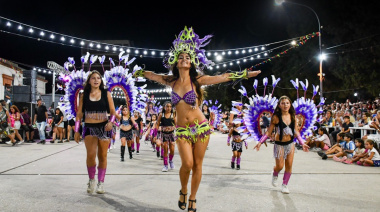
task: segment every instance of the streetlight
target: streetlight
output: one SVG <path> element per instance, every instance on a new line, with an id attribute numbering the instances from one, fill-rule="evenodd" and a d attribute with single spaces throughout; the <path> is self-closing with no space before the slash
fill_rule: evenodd
<path id="1" fill-rule="evenodd" d="M 321 36 L 321 27 L 319 18 L 316 12 L 310 7 L 302 4 L 291 2 L 290 2 L 283 0 L 275 0 L 276 5 L 280 5 L 284 3 L 297 5 L 300 6 L 305 7 L 313 12 L 317 19 L 318 23 L 319 41 L 319 61 L 320 59 L 319 75 L 318 73 L 320 80 L 320 96 L 322 99 L 323 95 L 323 87 L 322 82 L 323 78 L 322 65 L 322 61 L 327 57 L 322 53 Z"/>

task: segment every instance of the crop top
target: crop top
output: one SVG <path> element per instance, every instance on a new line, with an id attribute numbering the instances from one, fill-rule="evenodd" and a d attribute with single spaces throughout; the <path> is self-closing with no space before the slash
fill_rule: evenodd
<path id="1" fill-rule="evenodd" d="M 120 124 L 123 125 L 127 126 L 132 125 L 132 122 L 130 116 L 129 119 L 125 120 L 124 121 L 123 115 L 120 120 Z M 129 130 L 128 130 L 129 132 L 132 128 Z M 123 131 L 125 130 L 120 130 Z"/>
<path id="2" fill-rule="evenodd" d="M 160 125 L 163 126 L 174 126 L 174 121 L 172 117 L 173 114 L 171 114 L 169 118 L 166 118 L 164 113 L 163 115 L 162 113 L 161 121 Z"/>
<path id="3" fill-rule="evenodd" d="M 85 92 L 84 91 L 83 101 L 82 112 L 84 113 L 84 117 L 87 117 L 91 119 L 99 120 L 103 120 L 107 119 L 107 113 L 111 113 L 110 112 L 107 95 L 107 89 L 103 89 L 105 90 L 101 90 L 101 98 L 97 101 L 91 101 L 89 97 L 90 97 L 89 93 Z"/>
<path id="4" fill-rule="evenodd" d="M 290 135 L 292 141 L 294 138 L 294 125 L 296 125 L 292 122 L 288 125 L 285 124 L 282 119 L 282 117 L 280 114 L 279 119 L 279 123 L 277 124 L 276 125 L 278 131 L 280 135 L 279 139 L 281 142 L 283 135 Z"/>
<path id="5" fill-rule="evenodd" d="M 177 79 L 174 84 L 173 86 L 171 100 L 174 106 L 175 105 L 176 105 L 182 100 L 186 101 L 184 102 L 190 105 L 195 106 L 196 102 L 196 98 L 197 98 L 196 94 L 193 88 L 192 81 L 191 84 L 192 90 L 187 92 L 182 98 L 175 92 L 174 93 L 174 89 L 175 83 L 176 83 L 178 79 Z"/>

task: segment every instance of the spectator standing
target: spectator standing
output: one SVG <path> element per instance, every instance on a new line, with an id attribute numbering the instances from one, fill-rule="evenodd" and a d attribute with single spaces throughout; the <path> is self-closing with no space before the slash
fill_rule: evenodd
<path id="1" fill-rule="evenodd" d="M 47 111 L 46 106 L 42 104 L 42 99 L 38 99 L 37 101 L 37 105 L 38 107 L 36 109 L 34 119 L 34 124 L 37 124 L 37 127 L 39 132 L 40 142 L 38 143 L 45 144 L 45 134 L 46 120 L 48 119 L 48 115 Z"/>
<path id="2" fill-rule="evenodd" d="M 4 95 L 6 106 L 7 110 L 8 109 L 10 108 L 8 107 L 12 105 L 13 94 L 12 96 L 11 88 L 10 86 L 6 86 L 5 88 Z"/>
<path id="3" fill-rule="evenodd" d="M 14 139 L 13 135 L 11 132 L 8 121 L 10 116 L 8 111 L 7 111 L 5 107 L 3 107 L 3 104 L 0 104 L 0 132 L 2 136 L 4 135 L 10 138 L 10 141 L 6 142 L 6 144 L 11 144 L 14 146 L 16 143 Z"/>
<path id="4" fill-rule="evenodd" d="M 21 127 L 25 132 L 26 138 L 26 143 L 31 143 L 35 141 L 33 141 L 34 133 L 34 128 L 30 125 L 32 125 L 32 121 L 31 118 L 28 113 L 28 107 L 23 107 L 23 112 L 21 114 L 23 122 L 21 126 Z"/>
<path id="5" fill-rule="evenodd" d="M 63 114 L 59 108 L 58 107 L 55 109 L 55 113 L 53 115 L 53 122 L 50 124 L 52 125 L 54 124 L 53 128 L 52 126 L 53 132 L 53 137 L 50 143 L 54 143 L 56 138 L 60 137 L 58 138 L 61 139 L 57 142 L 59 143 L 63 143 L 63 130 L 64 126 L 63 119 Z"/>
<path id="6" fill-rule="evenodd" d="M 24 141 L 18 131 L 19 131 L 20 128 L 22 123 L 21 122 L 20 120 L 21 118 L 20 112 L 16 105 L 12 105 L 10 109 L 10 124 L 12 129 L 13 127 L 13 136 L 18 138 L 19 140 L 19 144 L 22 144 Z"/>

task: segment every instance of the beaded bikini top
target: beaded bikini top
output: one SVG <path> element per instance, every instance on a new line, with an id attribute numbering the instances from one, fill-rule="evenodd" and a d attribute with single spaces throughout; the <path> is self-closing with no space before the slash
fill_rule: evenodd
<path id="1" fill-rule="evenodd" d="M 196 97 L 197 99 L 196 93 L 194 91 L 192 83 L 191 84 L 192 90 L 187 92 L 182 98 L 176 93 L 174 92 L 174 88 L 172 91 L 171 102 L 172 100 L 173 105 L 176 105 L 182 100 L 186 101 L 184 102 L 190 105 L 195 106 L 196 102 Z M 177 81 L 174 82 L 173 89 L 175 85 L 175 84 Z"/>

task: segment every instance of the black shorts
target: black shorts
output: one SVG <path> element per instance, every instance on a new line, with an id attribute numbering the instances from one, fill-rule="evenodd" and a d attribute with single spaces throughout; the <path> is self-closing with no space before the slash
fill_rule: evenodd
<path id="1" fill-rule="evenodd" d="M 99 138 L 99 139 L 103 140 L 111 138 L 112 130 L 108 131 L 105 131 L 105 127 L 108 122 L 109 121 L 104 121 L 106 122 L 98 123 L 85 123 L 85 125 L 82 133 L 82 137 L 90 136 L 94 136 Z"/>
<path id="2" fill-rule="evenodd" d="M 34 131 L 34 128 L 31 126 L 25 125 L 21 125 L 21 129 L 25 131 L 25 132 L 29 132 Z"/>
<path id="3" fill-rule="evenodd" d="M 122 138 L 126 138 L 126 140 L 133 140 L 133 134 L 132 129 L 128 131 L 126 131 L 120 130 L 120 139 Z"/>
<path id="4" fill-rule="evenodd" d="M 232 141 L 231 145 L 232 151 L 242 152 L 243 150 L 243 142 L 236 142 Z"/>
<path id="5" fill-rule="evenodd" d="M 71 127 L 75 127 L 75 123 L 74 119 L 72 119 L 68 121 L 68 125 L 73 126 Z"/>
<path id="6" fill-rule="evenodd" d="M 64 123 L 64 129 L 67 129 L 68 123 L 68 121 L 63 121 Z"/>

